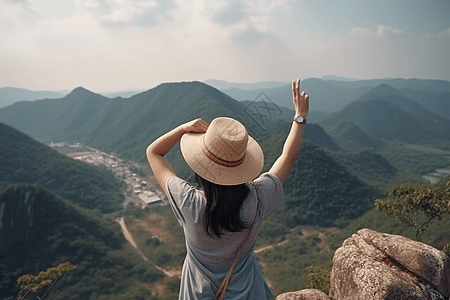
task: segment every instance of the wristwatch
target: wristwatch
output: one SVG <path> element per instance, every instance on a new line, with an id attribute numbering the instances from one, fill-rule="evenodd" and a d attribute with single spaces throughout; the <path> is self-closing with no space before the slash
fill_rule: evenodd
<path id="1" fill-rule="evenodd" d="M 294 121 L 298 123 L 299 124 L 306 124 L 306 118 L 302 117 L 304 116 L 298 115 L 294 117 L 293 120 Z"/>

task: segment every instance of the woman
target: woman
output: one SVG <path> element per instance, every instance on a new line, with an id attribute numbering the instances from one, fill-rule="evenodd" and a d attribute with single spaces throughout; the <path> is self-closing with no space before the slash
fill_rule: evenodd
<path id="1" fill-rule="evenodd" d="M 257 143 L 250 137 L 242 124 L 230 118 L 218 118 L 213 120 L 209 126 L 200 118 L 181 125 L 157 139 L 147 149 L 147 157 L 157 181 L 164 189 L 176 217 L 183 225 L 186 241 L 187 254 L 183 266 L 179 299 L 212 299 L 219 286 L 234 262 L 226 293 L 225 299 L 271 299 L 273 295 L 265 281 L 254 255 L 254 246 L 262 221 L 284 202 L 282 185 L 289 174 L 301 146 L 306 118 L 309 108 L 309 96 L 304 92 L 300 93 L 300 79 L 292 82 L 292 89 L 295 117 L 281 155 L 267 172 L 256 178 L 261 171 L 264 163 L 262 150 Z M 197 189 L 178 177 L 164 157 L 179 140 L 184 159 L 194 172 L 201 189 Z"/>

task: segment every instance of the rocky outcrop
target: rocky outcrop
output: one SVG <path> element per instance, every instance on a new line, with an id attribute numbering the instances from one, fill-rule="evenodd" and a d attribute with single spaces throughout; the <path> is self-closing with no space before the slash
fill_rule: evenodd
<path id="1" fill-rule="evenodd" d="M 275 300 L 330 300 L 330 299 L 327 294 L 319 290 L 315 289 L 304 289 L 306 290 L 302 290 L 295 292 L 290 292 L 281 294 L 275 298 L 277 299 Z"/>
<path id="2" fill-rule="evenodd" d="M 425 244 L 411 240 L 402 236 L 381 233 L 368 229 L 362 229 L 348 238 L 334 254 L 330 283 L 330 292 L 329 296 L 318 290 L 311 289 L 281 294 L 275 300 L 331 300 L 390 300 L 450 300 L 450 257 L 443 252 Z"/>
<path id="3" fill-rule="evenodd" d="M 2 185 L 0 191 L 0 252 L 6 251 L 14 244 L 18 242 L 27 242 L 30 238 L 30 229 L 32 229 L 35 222 L 39 217 L 39 209 L 36 209 L 38 203 L 35 196 L 35 191 L 33 187 L 25 185 L 13 186 Z"/>
<path id="4" fill-rule="evenodd" d="M 384 234 L 368 229 L 363 229 L 354 234 L 343 243 L 342 247 L 336 250 L 333 260 L 333 266 L 331 276 L 331 282 L 330 296 L 333 300 L 370 299 L 448 299 L 450 295 L 450 258 L 444 253 L 428 245 L 408 239 L 402 236 Z"/>

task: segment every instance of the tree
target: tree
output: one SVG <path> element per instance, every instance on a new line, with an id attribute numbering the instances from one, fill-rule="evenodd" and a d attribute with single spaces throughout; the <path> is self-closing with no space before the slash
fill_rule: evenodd
<path id="1" fill-rule="evenodd" d="M 426 227 L 433 219 L 437 218 L 440 220 L 443 214 L 450 212 L 450 182 L 449 180 L 443 188 L 429 186 L 413 187 L 415 186 L 401 185 L 393 188 L 389 194 L 390 198 L 384 199 L 376 199 L 375 205 L 379 211 L 383 211 L 405 224 L 415 227 L 417 240 L 421 242 L 421 232 L 425 231 Z"/>
<path id="2" fill-rule="evenodd" d="M 60 277 L 71 270 L 75 269 L 75 265 L 69 262 L 65 262 L 58 265 L 57 267 L 49 268 L 47 270 L 39 272 L 39 275 L 24 275 L 18 278 L 17 282 L 20 286 L 20 290 L 18 300 L 22 300 L 26 298 L 30 293 L 36 293 L 36 297 L 40 300 L 45 298 L 49 293 L 51 289 Z M 48 286 L 48 288 L 44 295 L 41 297 L 37 295 L 38 291 Z"/>
<path id="3" fill-rule="evenodd" d="M 319 267 L 320 266 L 310 266 L 306 268 L 308 275 L 310 281 L 308 285 L 308 288 L 312 289 L 316 289 L 320 290 L 325 293 L 328 294 L 330 290 L 330 281 L 331 269 Z"/>

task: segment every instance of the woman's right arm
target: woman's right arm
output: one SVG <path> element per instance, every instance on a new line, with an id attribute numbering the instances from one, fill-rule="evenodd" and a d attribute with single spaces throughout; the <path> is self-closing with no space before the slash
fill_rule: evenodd
<path id="1" fill-rule="evenodd" d="M 278 159 L 275 162 L 269 171 L 269 173 L 276 175 L 280 180 L 283 185 L 285 182 L 297 157 L 302 144 L 304 130 L 305 124 L 300 124 L 294 121 L 293 120 L 291 129 L 284 145 L 282 153 Z M 300 79 L 292 82 L 292 87 L 293 103 L 295 112 L 295 116 L 301 115 L 302 117 L 306 118 L 309 110 L 309 96 L 303 92 L 300 93 Z"/>

